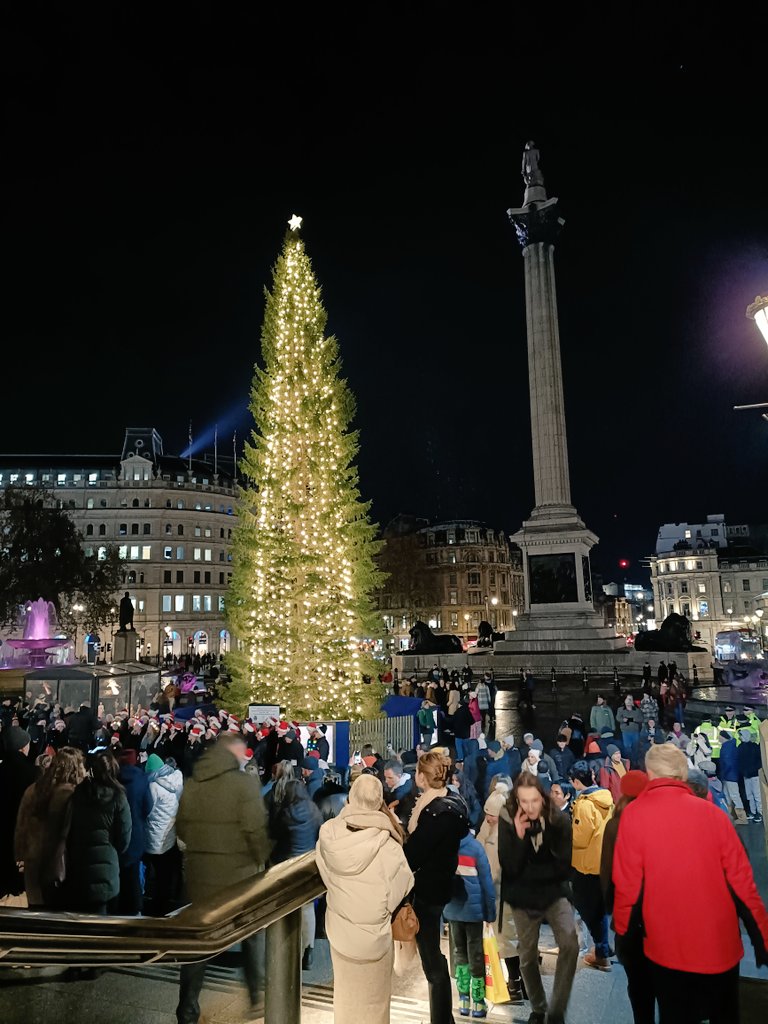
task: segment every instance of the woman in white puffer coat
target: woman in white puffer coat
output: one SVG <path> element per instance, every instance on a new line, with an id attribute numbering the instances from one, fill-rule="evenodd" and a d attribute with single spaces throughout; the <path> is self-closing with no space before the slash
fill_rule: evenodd
<path id="1" fill-rule="evenodd" d="M 334 975 L 334 1024 L 389 1024 L 394 945 L 391 928 L 391 916 L 414 886 L 414 877 L 403 852 L 401 830 L 384 806 L 382 785 L 375 776 L 362 775 L 352 784 L 347 804 L 338 815 L 321 826 L 316 853 L 317 865 L 327 889 L 326 932 L 330 943 Z"/>
<path id="2" fill-rule="evenodd" d="M 146 765 L 153 805 L 146 822 L 145 851 L 152 865 L 154 873 L 152 908 L 153 916 L 165 916 L 172 900 L 176 899 L 180 891 L 181 875 L 181 854 L 177 846 L 175 823 L 183 788 L 183 775 L 173 761 L 165 764 L 158 755 L 153 753 L 149 756 Z"/>

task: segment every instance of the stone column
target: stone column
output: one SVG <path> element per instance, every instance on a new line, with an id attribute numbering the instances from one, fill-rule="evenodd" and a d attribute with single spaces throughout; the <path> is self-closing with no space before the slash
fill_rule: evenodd
<path id="1" fill-rule="evenodd" d="M 528 355 L 535 502 L 536 508 L 553 505 L 570 506 L 571 502 L 567 444 L 554 269 L 554 245 L 546 240 L 529 243 L 523 250 L 526 294 Z"/>

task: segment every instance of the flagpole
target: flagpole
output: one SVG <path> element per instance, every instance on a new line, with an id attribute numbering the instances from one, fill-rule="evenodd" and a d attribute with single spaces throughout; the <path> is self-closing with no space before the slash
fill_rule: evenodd
<path id="1" fill-rule="evenodd" d="M 236 429 L 233 434 L 233 479 L 236 475 L 237 469 L 236 442 Z"/>
<path id="2" fill-rule="evenodd" d="M 192 421 L 190 418 L 189 425 L 189 432 L 188 436 L 189 446 L 189 470 L 191 473 L 192 467 L 192 446 L 193 442 L 192 427 Z"/>
<path id="3" fill-rule="evenodd" d="M 215 427 L 214 438 L 214 474 L 216 475 L 218 471 L 217 468 L 217 437 L 218 427 L 216 423 Z"/>

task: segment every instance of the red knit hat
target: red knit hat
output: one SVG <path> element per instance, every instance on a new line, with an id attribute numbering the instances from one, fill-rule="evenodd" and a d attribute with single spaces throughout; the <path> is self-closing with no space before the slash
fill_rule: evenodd
<path id="1" fill-rule="evenodd" d="M 310 730 L 316 730 L 317 728 L 317 723 L 313 722 L 309 722 L 308 724 L 307 722 L 307 729 Z"/>
<path id="2" fill-rule="evenodd" d="M 288 732 L 290 728 L 289 723 L 282 721 L 277 724 L 276 730 L 279 736 L 285 736 Z"/>
<path id="3" fill-rule="evenodd" d="M 196 724 L 190 730 L 190 735 L 194 735 L 199 736 L 203 735 L 204 730 L 203 726 Z"/>
<path id="4" fill-rule="evenodd" d="M 630 770 L 620 779 L 620 790 L 622 795 L 635 798 L 641 794 L 648 784 L 649 780 L 645 771 L 639 770 Z"/>

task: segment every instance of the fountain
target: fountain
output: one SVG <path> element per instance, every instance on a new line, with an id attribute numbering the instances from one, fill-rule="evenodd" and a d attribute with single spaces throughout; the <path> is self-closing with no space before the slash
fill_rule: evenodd
<path id="1" fill-rule="evenodd" d="M 14 649 L 28 651 L 28 664 L 35 668 L 43 667 L 46 663 L 49 651 L 70 643 L 66 637 L 55 637 L 51 636 L 56 626 L 56 611 L 53 602 L 40 598 L 25 604 L 23 615 L 23 639 L 9 639 L 4 641 Z"/>

